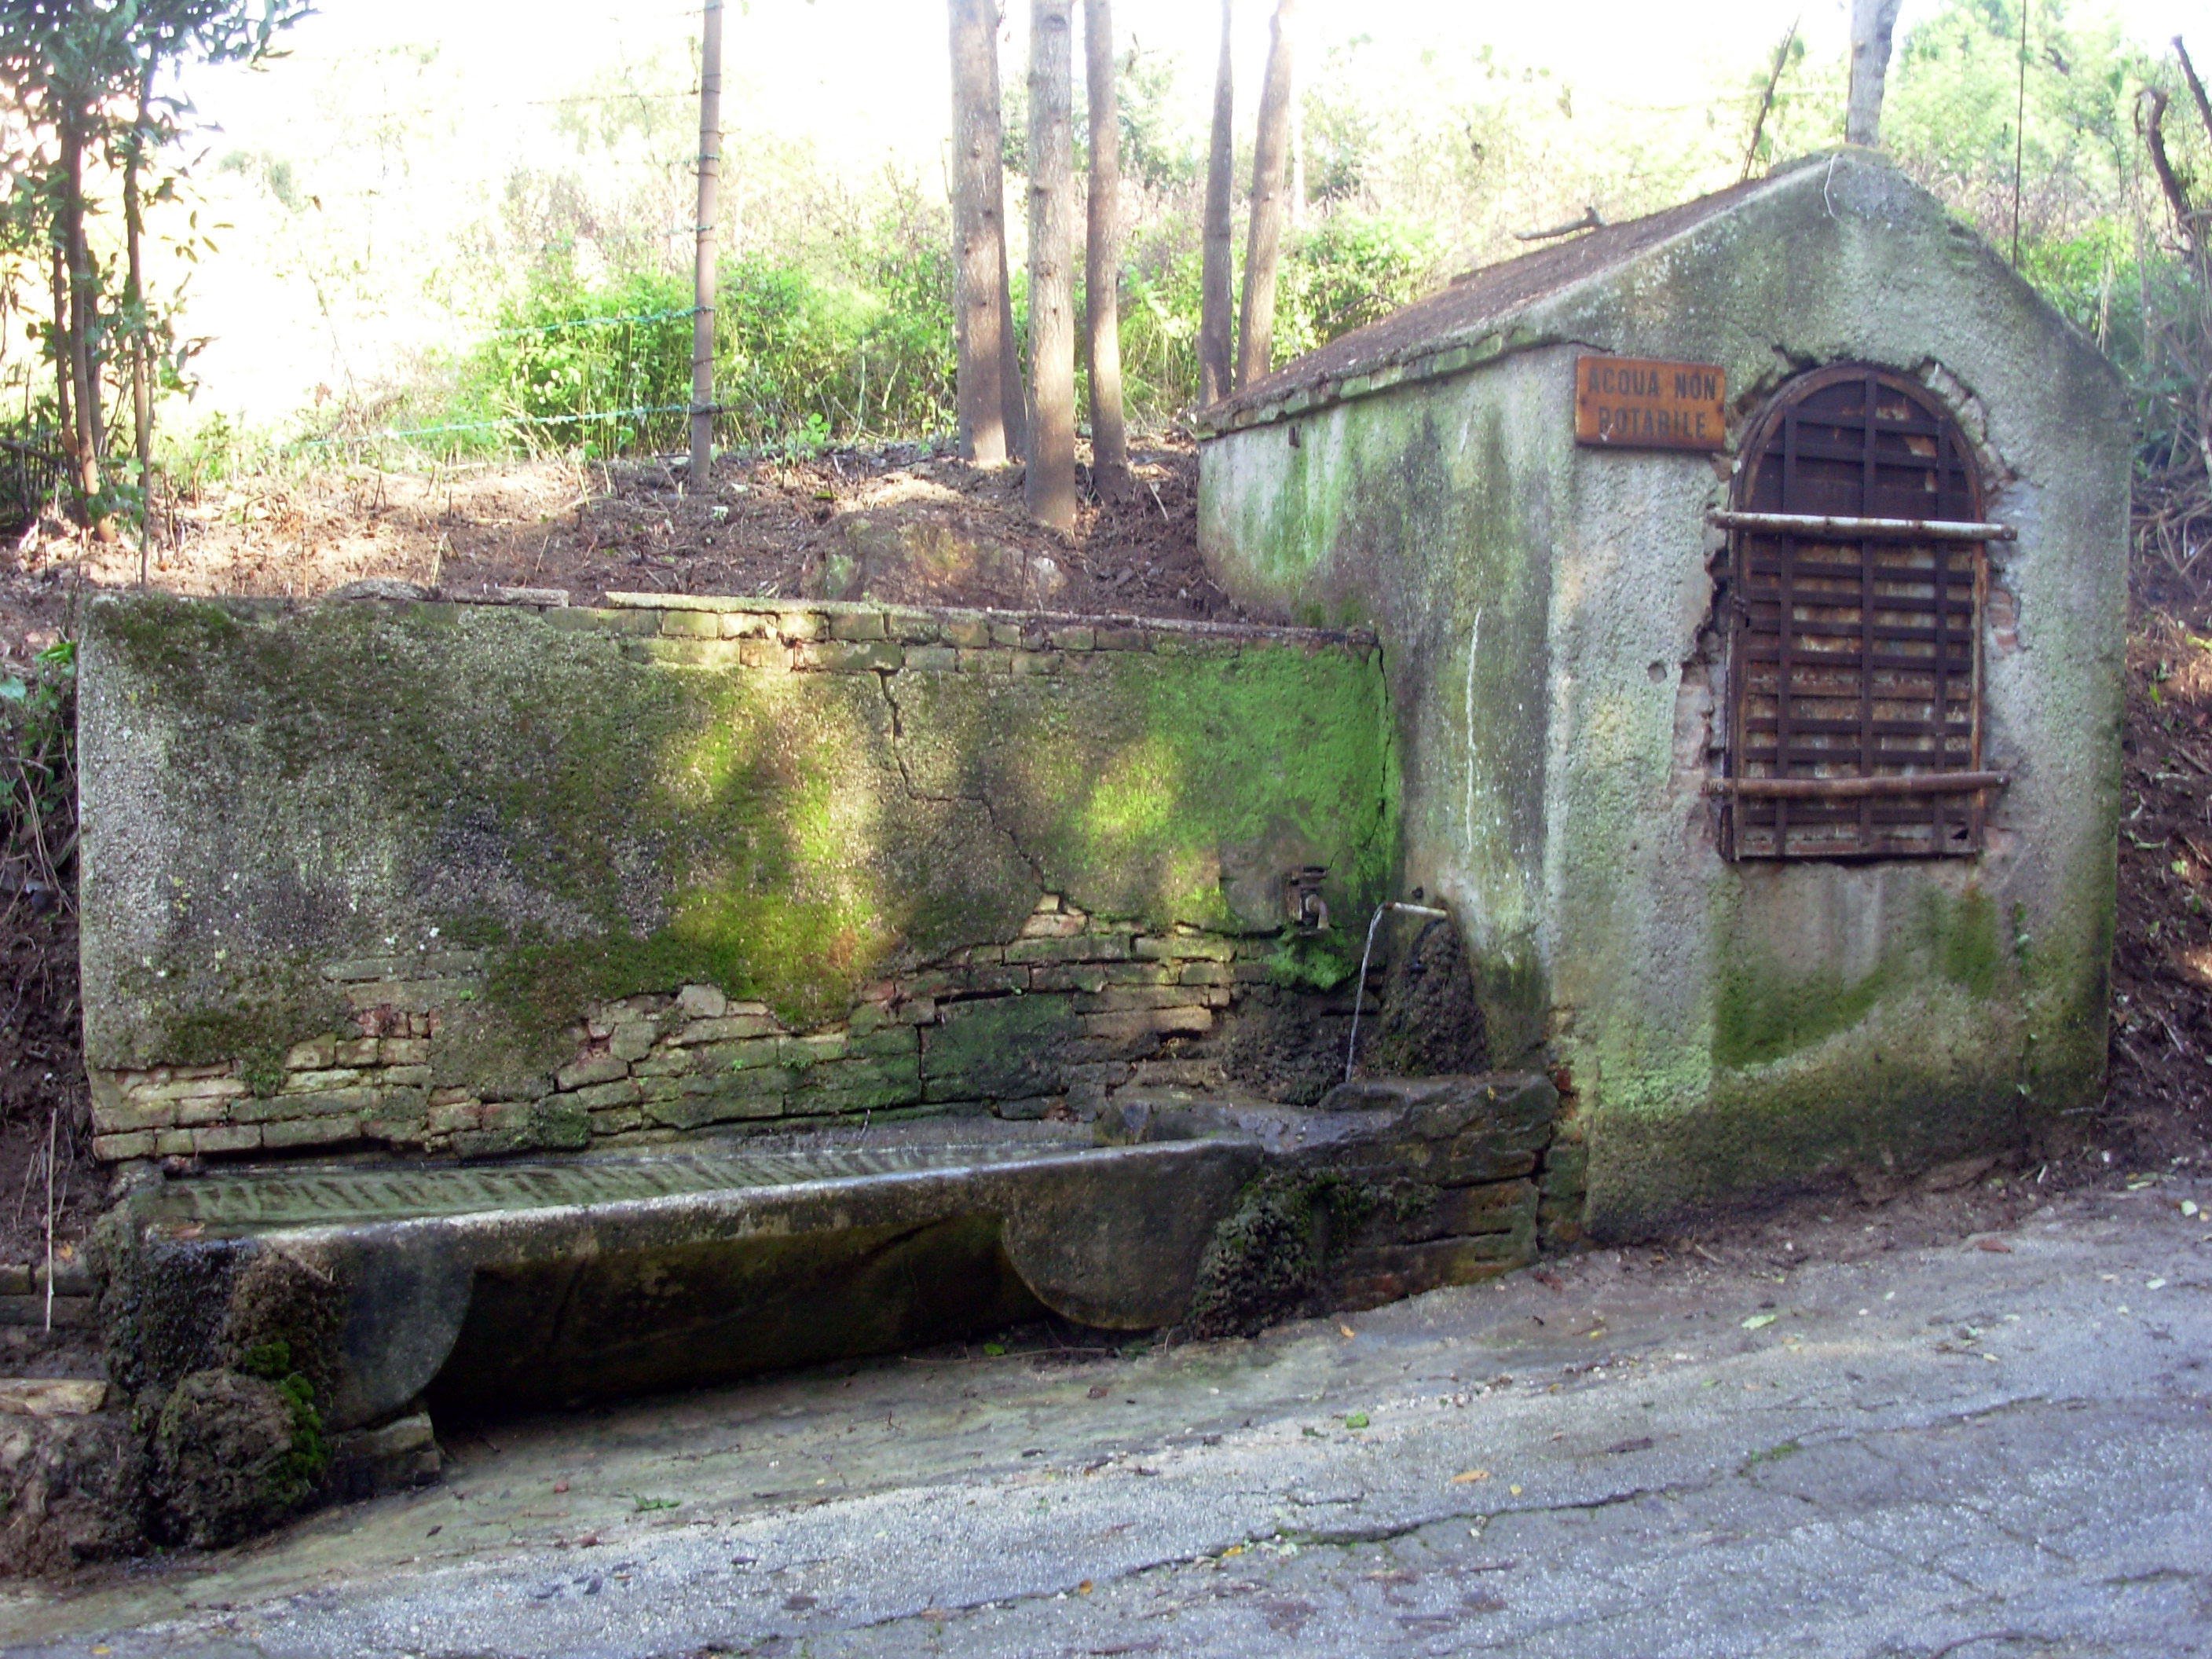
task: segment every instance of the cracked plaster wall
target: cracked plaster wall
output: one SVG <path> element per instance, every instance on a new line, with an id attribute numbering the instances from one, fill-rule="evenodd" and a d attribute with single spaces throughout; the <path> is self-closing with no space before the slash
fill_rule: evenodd
<path id="1" fill-rule="evenodd" d="M 1292 398 L 1203 447 L 1200 542 L 1224 586 L 1261 614 L 1373 625 L 1385 647 L 1404 782 L 1405 879 L 1450 902 L 1481 965 L 1495 1056 L 1510 1064 L 1512 1030 L 1559 1068 L 1589 1160 L 1589 1224 L 1600 1236 L 1638 1233 L 1687 1209 L 1864 1163 L 1911 1162 L 2030 1139 L 2100 1089 L 2114 892 L 2129 427 L 2115 372 L 1975 238 L 1880 159 L 1849 151 L 1785 173 L 1649 251 L 1537 298 L 1374 390 L 1311 406 Z M 1584 349 L 1723 365 L 1732 398 L 1731 447 L 1773 390 L 1805 368 L 1867 361 L 1920 377 L 1957 413 L 1981 450 L 1989 513 L 2021 533 L 1991 549 L 1995 594 L 1985 643 L 1987 757 L 2014 781 L 1994 798 L 1987 851 L 1976 860 L 1861 865 L 1725 863 L 1704 781 L 1719 770 L 1725 653 L 1713 622 L 1723 540 L 1704 517 L 1727 502 L 1730 457 L 1578 448 L 1572 440 L 1573 359 Z"/>
<path id="2" fill-rule="evenodd" d="M 1332 912 L 1362 915 L 1382 890 L 1395 851 L 1395 785 L 1372 641 L 1291 630 L 727 600 L 592 611 L 355 603 L 309 609 L 143 597 L 103 603 L 88 619 L 82 666 L 83 948 L 87 1048 L 103 1156 L 231 1155 L 365 1142 L 480 1152 L 678 1134 L 711 1122 L 993 1105 L 1028 1115 L 1127 1079 L 1131 1064 L 1212 1030 L 1281 951 L 1286 872 L 1322 865 Z"/>

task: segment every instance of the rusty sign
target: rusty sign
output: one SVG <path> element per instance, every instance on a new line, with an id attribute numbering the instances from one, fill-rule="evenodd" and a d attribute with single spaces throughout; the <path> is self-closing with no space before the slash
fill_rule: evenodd
<path id="1" fill-rule="evenodd" d="M 1575 422 L 1577 442 L 1602 447 L 1709 450 L 1723 448 L 1725 441 L 1725 371 L 1720 366 L 1587 355 L 1577 359 Z"/>

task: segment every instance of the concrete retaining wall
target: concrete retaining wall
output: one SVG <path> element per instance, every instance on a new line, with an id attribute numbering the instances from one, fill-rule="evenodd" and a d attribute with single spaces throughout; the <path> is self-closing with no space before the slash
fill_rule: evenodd
<path id="1" fill-rule="evenodd" d="M 1364 918 L 1395 860 L 1395 785 L 1380 665 L 1370 641 L 1345 633 L 666 598 L 591 611 L 358 602 L 307 609 L 149 597 L 102 603 L 89 617 L 82 655 L 83 947 L 87 1048 L 101 1158 L 244 1157 L 365 1145 L 471 1154 L 670 1139 L 712 1124 L 988 1109 L 1011 1117 L 1091 1109 L 1123 1083 L 1175 1079 L 1182 1051 L 1220 1048 L 1249 990 L 1290 997 L 1343 983 L 1353 968 L 1356 923 L 1315 935 L 1286 927 L 1285 874 L 1318 866 L 1333 915 Z"/>

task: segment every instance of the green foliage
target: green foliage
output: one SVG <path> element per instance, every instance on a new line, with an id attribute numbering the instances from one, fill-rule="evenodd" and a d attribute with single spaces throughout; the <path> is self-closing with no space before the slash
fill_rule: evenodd
<path id="1" fill-rule="evenodd" d="M 1274 342 L 1275 359 L 1279 363 L 1389 314 L 1417 297 L 1430 280 L 1437 258 L 1434 238 L 1427 228 L 1389 216 L 1340 212 L 1325 217 L 1292 240 L 1283 264 Z"/>
<path id="2" fill-rule="evenodd" d="M 0 678 L 0 893 L 16 889 L 52 900 L 60 893 L 76 842 L 75 642 L 65 639 L 38 653 L 29 678 Z"/>
<path id="3" fill-rule="evenodd" d="M 136 252 L 141 210 L 175 200 L 180 173 L 159 170 L 160 154 L 182 137 L 187 106 L 163 85 L 182 64 L 259 61 L 271 53 L 275 35 L 307 13 L 307 0 L 15 0 L 0 8 L 0 88 L 13 115 L 8 206 L 0 216 L 0 302 L 40 318 L 25 329 L 52 366 L 79 365 L 74 436 L 88 471 L 73 480 L 80 509 L 92 520 L 143 509 L 138 488 L 105 473 L 111 430 L 122 422 L 107 405 L 126 394 L 137 356 L 157 390 L 184 389 L 185 367 L 201 343 L 180 337 L 167 307 L 157 306 L 117 259 L 102 260 L 87 233 L 87 221 L 119 210 Z M 55 258 L 69 268 L 64 317 L 54 321 L 48 281 Z M 189 262 L 204 243 L 195 217 L 174 249 Z M 102 164 L 111 183 L 88 184 Z M 103 188 L 120 196 L 120 204 L 100 200 Z"/>
<path id="4" fill-rule="evenodd" d="M 836 269 L 758 256 L 728 263 L 719 274 L 715 326 L 718 443 L 807 451 L 865 434 L 941 432 L 952 422 L 951 266 L 948 246 L 888 224 Z M 682 447 L 688 428 L 693 317 L 688 279 L 650 271 L 586 285 L 564 264 L 542 273 L 501 311 L 500 331 L 457 367 L 457 395 L 441 421 L 454 424 L 521 416 L 542 441 L 595 455 Z"/>

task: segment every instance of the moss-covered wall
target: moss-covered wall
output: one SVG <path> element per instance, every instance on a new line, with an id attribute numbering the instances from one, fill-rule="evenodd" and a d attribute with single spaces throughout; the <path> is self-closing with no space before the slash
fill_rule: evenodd
<path id="1" fill-rule="evenodd" d="M 1384 645 L 1404 773 L 1407 878 L 1452 903 L 1499 1000 L 1518 998 L 1577 1112 L 1564 1133 L 1587 1137 L 1589 1224 L 1600 1234 L 1633 1234 L 1687 1208 L 1868 1161 L 1903 1164 L 2019 1142 L 2100 1088 L 2113 898 L 2128 454 L 2119 382 L 2107 364 L 1935 202 L 1875 158 L 1850 153 L 1781 175 L 1663 242 L 1526 301 L 1475 337 L 1418 343 L 1398 368 L 1239 415 L 1201 453 L 1201 543 L 1224 585 L 1261 611 L 1373 624 Z M 1994 797 L 1987 851 L 1978 859 L 1884 865 L 1728 863 L 1705 781 L 1720 769 L 1726 660 L 1713 576 L 1726 552 L 1705 514 L 1727 504 L 1730 456 L 1578 448 L 1572 440 L 1573 358 L 1585 350 L 1723 364 L 1732 398 L 1731 442 L 1779 385 L 1819 363 L 1864 360 L 1920 377 L 1956 412 L 1981 451 L 1990 515 L 2019 526 L 2018 542 L 1992 544 L 1992 575 L 2018 623 L 1985 636 L 1985 754 L 2013 781 Z"/>
<path id="2" fill-rule="evenodd" d="M 301 609 L 140 597 L 95 606 L 82 653 L 86 1035 L 106 1154 L 243 1152 L 361 1139 L 479 1151 L 690 1128 L 702 1121 L 1050 1095 L 1069 1064 L 1103 1062 L 1209 1026 L 1236 994 L 1232 962 L 1276 950 L 1287 871 L 1323 865 L 1331 910 L 1347 917 L 1375 902 L 1395 856 L 1394 777 L 1379 665 L 1370 646 L 1343 635 L 718 602 L 592 611 L 356 603 Z M 1065 1039 L 1049 1066 L 1022 1054 L 1041 1023 Z"/>

